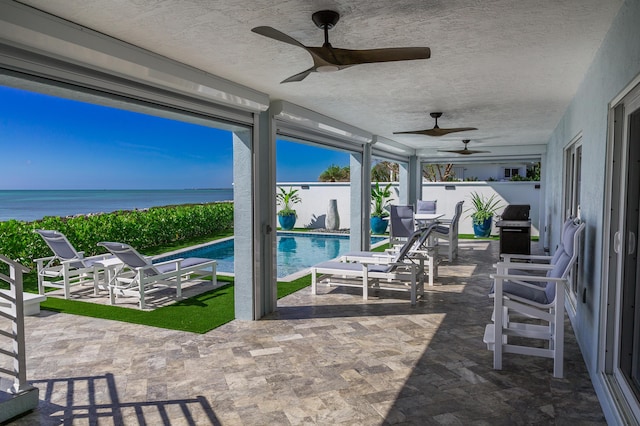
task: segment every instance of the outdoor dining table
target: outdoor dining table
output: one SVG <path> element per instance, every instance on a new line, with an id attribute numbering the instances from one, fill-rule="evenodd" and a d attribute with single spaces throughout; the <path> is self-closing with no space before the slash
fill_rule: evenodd
<path id="1" fill-rule="evenodd" d="M 442 213 L 416 213 L 414 216 L 415 221 L 419 224 L 420 227 L 425 227 L 429 225 L 440 218 L 444 216 L 444 214 Z"/>
<path id="2" fill-rule="evenodd" d="M 417 213 L 413 216 L 418 226 L 422 228 L 426 227 L 445 215 L 442 213 Z M 435 239 L 430 235 L 428 241 L 428 246 L 435 247 Z"/>
<path id="3" fill-rule="evenodd" d="M 416 213 L 414 216 L 415 220 L 419 222 L 423 222 L 427 224 L 428 224 L 444 216 L 444 214 L 442 213 Z"/>

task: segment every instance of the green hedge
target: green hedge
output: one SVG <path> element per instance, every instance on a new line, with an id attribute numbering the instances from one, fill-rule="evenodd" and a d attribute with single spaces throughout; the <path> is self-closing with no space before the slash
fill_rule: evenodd
<path id="1" fill-rule="evenodd" d="M 36 229 L 58 230 L 64 234 L 78 251 L 83 251 L 88 256 L 103 253 L 104 249 L 96 245 L 101 241 L 114 241 L 129 244 L 139 250 L 177 242 L 201 236 L 209 235 L 233 229 L 233 202 L 219 202 L 199 205 L 183 205 L 151 208 L 147 210 L 133 211 L 121 211 L 105 214 L 69 218 L 53 217 L 46 217 L 41 220 L 30 222 L 11 220 L 0 223 L 0 253 L 27 266 L 33 266 L 33 259 L 53 255 L 39 235 L 32 231 Z"/>

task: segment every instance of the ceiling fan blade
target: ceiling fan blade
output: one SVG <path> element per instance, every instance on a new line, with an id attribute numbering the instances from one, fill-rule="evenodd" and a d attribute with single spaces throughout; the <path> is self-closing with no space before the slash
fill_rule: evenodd
<path id="1" fill-rule="evenodd" d="M 336 65 L 356 65 L 360 64 L 411 60 L 426 59 L 430 58 L 430 48 L 426 47 L 409 47 L 405 48 L 390 48 L 363 50 L 355 50 L 335 48 L 316 48 L 319 49 L 330 49 L 331 56 L 335 58 Z M 325 52 L 318 52 L 325 60 L 329 59 Z"/>
<path id="2" fill-rule="evenodd" d="M 435 128 L 415 131 L 395 132 L 393 134 L 416 134 L 437 137 L 443 136 L 451 133 L 464 131 L 477 130 L 477 128 L 467 127 L 465 128 L 449 128 L 451 129 L 443 128 Z"/>
<path id="3" fill-rule="evenodd" d="M 428 59 L 431 55 L 431 50 L 427 47 L 404 47 L 385 49 L 360 50 L 342 49 L 326 46 L 320 47 L 305 47 L 311 54 L 319 57 L 325 62 L 339 66 L 347 66 L 380 62 L 404 61 L 408 61 L 416 59 Z"/>
<path id="4" fill-rule="evenodd" d="M 259 26 L 251 29 L 252 32 L 262 35 L 269 38 L 273 39 L 296 46 L 306 49 L 308 48 L 298 41 L 286 34 L 274 28 L 267 26 Z"/>
<path id="5" fill-rule="evenodd" d="M 296 82 L 301 81 L 309 75 L 310 73 L 315 71 L 315 70 L 314 66 L 302 72 L 292 76 L 282 81 L 281 83 Z"/>
<path id="6" fill-rule="evenodd" d="M 469 155 L 479 153 L 491 153 L 488 151 L 481 151 L 465 149 L 461 149 L 463 150 L 438 150 L 438 152 L 442 152 L 455 153 L 462 155 Z"/>

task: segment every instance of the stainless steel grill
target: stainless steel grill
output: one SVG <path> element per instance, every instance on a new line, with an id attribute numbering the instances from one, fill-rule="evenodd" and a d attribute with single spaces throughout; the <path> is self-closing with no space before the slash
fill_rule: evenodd
<path id="1" fill-rule="evenodd" d="M 500 252 L 514 254 L 530 254 L 531 221 L 529 219 L 530 205 L 509 205 L 504 210 L 501 216 L 501 220 L 497 221 L 496 224 L 500 231 Z"/>

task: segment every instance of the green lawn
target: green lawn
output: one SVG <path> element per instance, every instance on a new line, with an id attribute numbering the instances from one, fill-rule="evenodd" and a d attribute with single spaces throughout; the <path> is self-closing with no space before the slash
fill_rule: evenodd
<path id="1" fill-rule="evenodd" d="M 159 308 L 152 311 L 144 311 L 116 306 L 103 305 L 75 300 L 67 300 L 51 297 L 41 304 L 41 308 L 46 310 L 77 315 L 114 320 L 163 328 L 200 333 L 205 333 L 230 321 L 235 318 L 234 305 L 234 282 L 232 277 L 218 276 L 218 283 L 228 283 L 221 287 L 190 298 L 179 301 L 169 306 Z M 278 282 L 277 295 L 278 299 L 310 285 L 312 278 L 308 275 L 291 282 Z M 175 250 L 213 240 L 210 236 L 178 244 L 159 247 L 150 250 L 146 250 L 144 254 L 153 255 Z M 36 270 L 24 275 L 24 288 L 26 292 L 38 293 Z M 216 239 L 234 235 L 230 233 L 222 235 L 216 235 Z"/>
<path id="2" fill-rule="evenodd" d="M 105 305 L 99 305 L 93 303 L 55 298 L 49 298 L 41 304 L 41 308 L 51 311 L 113 320 L 164 328 L 199 333 L 205 333 L 234 319 L 234 292 L 233 277 L 218 277 L 218 282 L 228 282 L 224 286 L 152 311 L 143 311 L 136 309 Z M 311 281 L 310 274 L 297 280 L 288 283 L 278 282 L 278 299 L 310 285 Z"/>

